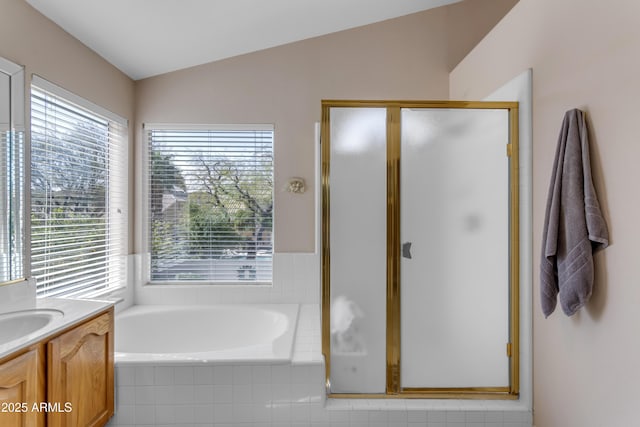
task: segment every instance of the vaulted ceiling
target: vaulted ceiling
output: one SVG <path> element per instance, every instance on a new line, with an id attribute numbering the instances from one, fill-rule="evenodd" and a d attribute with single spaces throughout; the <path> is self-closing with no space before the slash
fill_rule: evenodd
<path id="1" fill-rule="evenodd" d="M 330 33 L 373 23 L 457 2 L 461 0 L 252 0 L 25 0 L 32 6 L 122 71 L 135 80 Z"/>

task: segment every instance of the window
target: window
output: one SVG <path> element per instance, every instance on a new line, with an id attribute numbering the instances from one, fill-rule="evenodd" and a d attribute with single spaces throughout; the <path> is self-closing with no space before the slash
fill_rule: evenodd
<path id="1" fill-rule="evenodd" d="M 25 138 L 24 119 L 24 71 L 22 67 L 0 57 L 0 283 L 20 280 L 25 277 L 24 272 L 23 242 L 24 224 L 24 143 Z"/>
<path id="2" fill-rule="evenodd" d="M 210 282 L 243 283 L 271 282 L 273 249 L 273 127 L 261 125 L 239 126 L 192 126 L 146 125 L 148 144 L 148 201 L 151 269 L 150 278 L 152 282 Z"/>
<path id="3" fill-rule="evenodd" d="M 31 271 L 36 280 L 38 296 L 90 297 L 125 285 L 127 242 L 127 166 L 126 121 L 34 75 L 31 91 Z"/>

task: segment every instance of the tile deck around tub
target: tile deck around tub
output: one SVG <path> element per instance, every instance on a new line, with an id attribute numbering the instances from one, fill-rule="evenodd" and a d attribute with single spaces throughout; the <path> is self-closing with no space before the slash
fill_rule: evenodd
<path id="1" fill-rule="evenodd" d="M 317 304 L 302 304 L 300 308 L 298 323 L 291 364 L 234 364 L 183 366 L 116 366 L 116 414 L 109 423 L 109 427 L 139 426 L 220 427 L 532 427 L 532 417 L 528 410 L 495 402 L 479 401 L 452 401 L 405 399 L 326 399 L 324 385 L 324 364 L 321 352 L 319 308 Z"/>
<path id="2" fill-rule="evenodd" d="M 292 360 L 292 364 L 323 364 L 323 359 L 321 347 L 320 320 L 320 312 L 319 305 L 315 304 L 301 304 L 298 319 L 298 324 L 294 344 Z"/>

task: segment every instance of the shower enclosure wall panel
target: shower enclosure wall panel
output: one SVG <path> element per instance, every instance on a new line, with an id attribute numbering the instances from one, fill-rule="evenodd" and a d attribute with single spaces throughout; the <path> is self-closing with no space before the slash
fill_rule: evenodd
<path id="1" fill-rule="evenodd" d="M 518 139 L 518 103 L 508 102 L 405 101 L 323 101 L 322 149 L 323 211 L 323 231 L 322 272 L 323 352 L 326 358 L 330 395 L 338 397 L 365 397 L 375 395 L 450 398 L 462 397 L 515 399 L 518 395 L 519 332 Z"/>
<path id="2" fill-rule="evenodd" d="M 382 108 L 336 108 L 331 110 L 331 203 L 330 207 L 331 225 L 331 281 L 332 285 L 331 332 L 331 390 L 340 393 L 383 393 L 385 389 L 386 348 L 385 335 L 386 326 L 384 314 L 386 307 L 386 192 L 386 110 Z"/>
<path id="3" fill-rule="evenodd" d="M 401 165 L 401 240 L 404 244 L 411 243 L 410 258 L 403 256 L 401 262 L 401 381 L 403 388 L 493 386 L 507 387 L 509 383 L 506 344 L 509 340 L 508 330 L 509 242 L 508 224 L 509 220 L 509 166 L 506 151 L 509 136 L 508 114 L 507 110 L 427 109 L 406 109 L 402 110 Z"/>

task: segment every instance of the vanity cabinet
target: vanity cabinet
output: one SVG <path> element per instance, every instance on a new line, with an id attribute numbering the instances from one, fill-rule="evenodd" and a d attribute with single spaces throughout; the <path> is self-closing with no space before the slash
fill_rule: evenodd
<path id="1" fill-rule="evenodd" d="M 113 308 L 109 308 L 106 312 L 45 338 L 39 343 L 0 363 L 0 411 L 0 427 L 96 427 L 105 425 L 114 412 L 114 321 Z"/>
<path id="2" fill-rule="evenodd" d="M 47 389 L 48 401 L 58 405 L 58 410 L 49 412 L 47 418 L 47 427 L 78 427 L 101 426 L 105 424 L 114 412 L 114 360 L 113 313 L 110 311 L 47 342 Z"/>
<path id="3" fill-rule="evenodd" d="M 45 414 L 38 411 L 33 411 L 33 404 L 37 405 L 44 400 L 44 385 L 43 381 L 44 375 L 44 366 L 42 358 L 42 346 L 38 345 L 31 348 L 26 352 L 12 358 L 0 364 L 0 425 L 4 427 L 39 427 L 44 426 Z"/>

